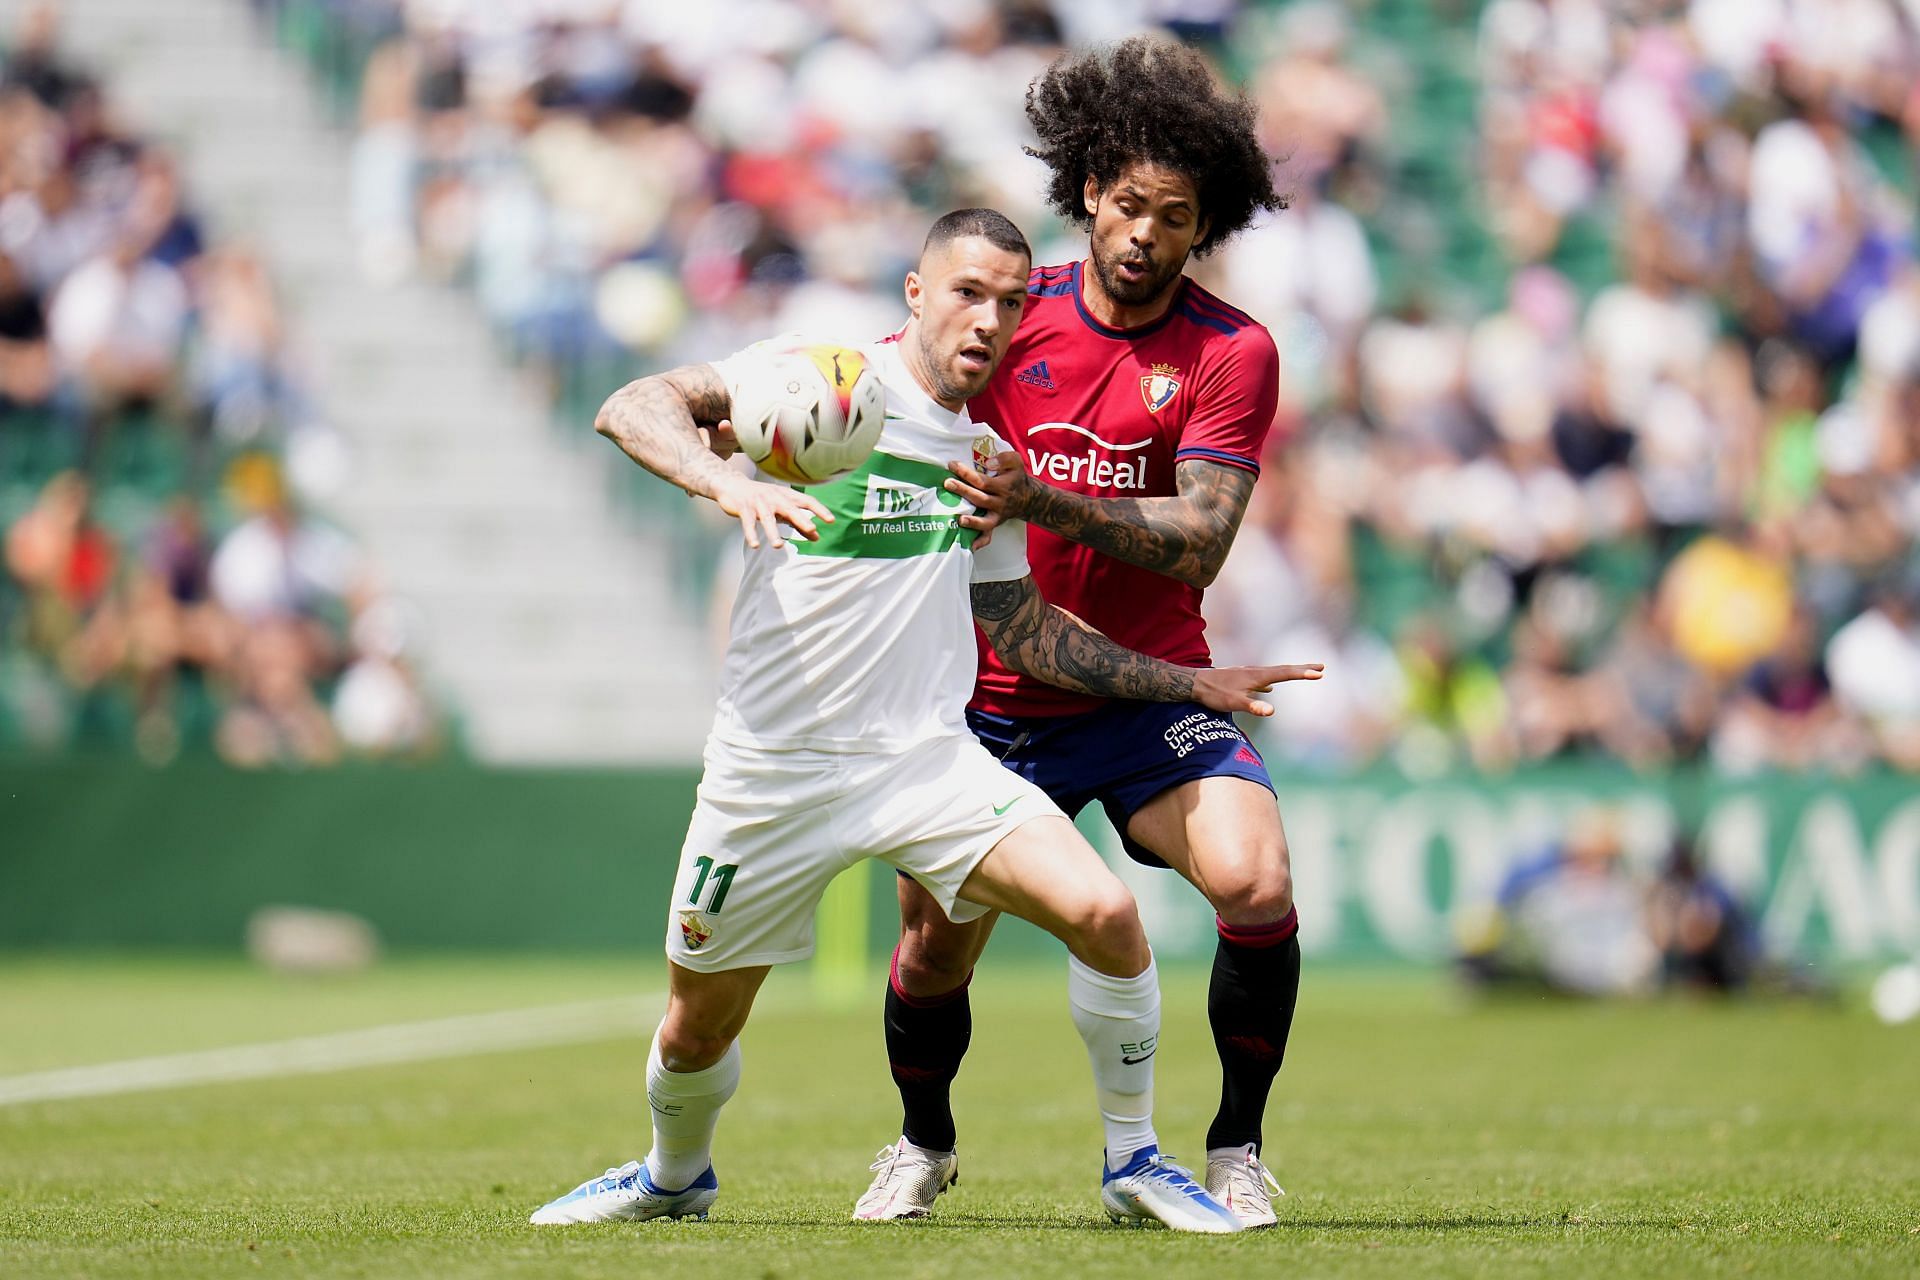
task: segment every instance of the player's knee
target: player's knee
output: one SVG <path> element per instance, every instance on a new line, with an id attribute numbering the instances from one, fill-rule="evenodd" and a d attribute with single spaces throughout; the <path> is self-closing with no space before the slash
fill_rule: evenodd
<path id="1" fill-rule="evenodd" d="M 1293 888 L 1290 872 L 1284 859 L 1266 860 L 1266 864 L 1218 878 L 1210 884 L 1212 905 L 1221 918 L 1231 924 L 1250 925 L 1265 924 L 1280 920 L 1293 907 Z"/>
<path id="2" fill-rule="evenodd" d="M 902 935 L 894 960 L 894 972 L 897 983 L 911 996 L 932 996 L 946 994 L 965 982 L 973 967 L 973 949 L 968 936 L 949 930 L 927 927 L 907 929 Z"/>
<path id="3" fill-rule="evenodd" d="M 1125 967 L 1137 959 L 1143 965 L 1146 948 L 1145 932 L 1132 896 L 1116 878 L 1112 884 L 1089 891 L 1075 913 L 1073 923 L 1088 954 L 1104 961 L 1099 968 Z"/>
<path id="4" fill-rule="evenodd" d="M 675 1000 L 670 1006 L 667 1015 L 658 1028 L 656 1039 L 661 1060 L 668 1070 L 682 1072 L 702 1070 L 718 1062 L 725 1054 L 738 1033 L 738 1027 L 729 1024 L 724 1016 L 716 1016 L 717 1010 L 700 1007 L 699 1003 Z"/>
<path id="5" fill-rule="evenodd" d="M 661 1027 L 657 1038 L 662 1063 L 669 1071 L 688 1072 L 703 1070 L 719 1062 L 733 1042 L 734 1036 L 718 1031 L 682 1024 L 676 1025 L 669 1023 Z"/>

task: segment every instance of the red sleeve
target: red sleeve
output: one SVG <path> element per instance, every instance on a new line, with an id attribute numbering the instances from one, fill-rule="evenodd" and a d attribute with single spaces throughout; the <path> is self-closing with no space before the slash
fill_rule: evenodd
<path id="1" fill-rule="evenodd" d="M 1278 404 L 1279 358 L 1271 337 L 1263 326 L 1250 325 L 1236 332 L 1207 376 L 1176 448 L 1175 460 L 1204 459 L 1258 471 L 1263 444 L 1273 424 Z"/>

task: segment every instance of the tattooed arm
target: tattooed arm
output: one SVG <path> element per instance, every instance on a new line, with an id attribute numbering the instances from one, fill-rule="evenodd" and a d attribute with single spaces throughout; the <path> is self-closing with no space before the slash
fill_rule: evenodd
<path id="1" fill-rule="evenodd" d="M 813 497 L 782 485 L 756 482 L 724 463 L 709 442 L 729 440 L 730 396 L 718 372 L 711 364 L 685 366 L 630 382 L 607 399 L 595 419 L 595 430 L 619 446 L 632 460 L 691 495 L 710 498 L 741 521 L 748 546 L 758 548 L 762 529 L 775 549 L 783 545 L 779 526 L 784 523 L 808 540 L 817 540 L 815 517 L 831 521 L 834 517 Z"/>
<path id="2" fill-rule="evenodd" d="M 1220 711 L 1271 715 L 1271 706 L 1251 697 L 1281 681 L 1319 678 L 1320 664 L 1215 669 L 1181 667 L 1125 648 L 1070 613 L 1046 602 L 1039 594 L 1030 575 L 1011 581 L 973 583 L 972 606 L 976 621 L 1003 662 L 1012 669 L 1071 691 L 1108 697 L 1159 702 L 1195 701 Z"/>
<path id="3" fill-rule="evenodd" d="M 694 496 L 710 497 L 734 470 L 721 463 L 701 437 L 701 429 L 712 429 L 730 417 L 730 398 L 718 371 L 709 364 L 685 366 L 633 381 L 609 396 L 594 422 L 596 432 L 612 441 L 637 463 Z"/>
<path id="4" fill-rule="evenodd" d="M 946 481 L 946 488 L 1004 519 L 1025 519 L 1058 535 L 1125 561 L 1204 589 L 1217 577 L 1244 515 L 1256 476 L 1239 467 L 1191 458 L 1175 466 L 1176 496 L 1140 498 L 1093 498 L 1040 483 L 1027 474 L 1017 453 L 1005 453 L 996 458 L 997 471 L 989 476 L 963 463 L 948 464 L 956 479 Z"/>

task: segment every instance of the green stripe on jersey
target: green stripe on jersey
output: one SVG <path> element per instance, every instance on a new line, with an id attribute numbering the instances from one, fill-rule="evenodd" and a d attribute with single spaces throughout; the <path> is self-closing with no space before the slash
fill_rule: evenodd
<path id="1" fill-rule="evenodd" d="M 855 472 L 807 491 L 836 516 L 833 524 L 818 523 L 819 540 L 792 542 L 799 554 L 847 558 L 903 558 L 947 552 L 957 546 L 969 548 L 977 535 L 957 524 L 964 505 L 961 498 L 946 491 L 942 484 L 951 474 L 942 466 L 874 451 Z"/>

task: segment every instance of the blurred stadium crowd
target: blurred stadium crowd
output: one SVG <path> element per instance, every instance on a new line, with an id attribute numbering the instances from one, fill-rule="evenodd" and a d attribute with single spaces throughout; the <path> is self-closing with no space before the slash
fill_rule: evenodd
<path id="1" fill-rule="evenodd" d="M 1565 833 L 1541 848 L 1518 850 L 1489 900 L 1468 905 L 1454 920 L 1459 974 L 1479 988 L 1533 988 L 1581 996 L 1633 996 L 1664 988 L 1725 992 L 1759 989 L 1775 994 L 1822 994 L 1827 988 L 1805 967 L 1769 957 L 1757 921 L 1728 888 L 1700 861 L 1690 841 L 1676 840 L 1658 867 L 1634 866 L 1622 846 L 1617 815 L 1595 806 L 1571 815 Z"/>
<path id="2" fill-rule="evenodd" d="M 1067 3 L 630 5 L 283 0 L 363 42 L 355 203 L 368 269 L 461 278 L 523 355 L 551 370 L 565 420 L 584 421 L 598 397 L 634 369 L 709 357 L 772 329 L 881 333 L 897 323 L 896 283 L 931 212 L 974 201 L 1005 208 L 1055 260 L 1081 249 L 1039 209 L 1037 164 L 1022 157 L 1024 84 L 1064 44 L 1098 41 L 1155 20 L 1213 50 L 1255 97 L 1294 204 L 1202 267 L 1206 283 L 1271 326 L 1286 358 L 1282 418 L 1252 516 L 1212 600 L 1216 650 L 1228 660 L 1327 658 L 1337 678 L 1283 698 L 1266 745 L 1293 763 L 1339 769 L 1388 756 L 1415 773 L 1601 751 L 1644 767 L 1705 757 L 1724 769 L 1919 767 L 1920 279 L 1912 264 L 1915 141 L 1920 139 L 1920 6 L 1905 0 L 1494 0 L 1490 3 Z"/>
<path id="3" fill-rule="evenodd" d="M 1054 262 L 1084 250 L 1040 205 L 1041 166 L 1022 155 L 1024 86 L 1057 51 L 1157 24 L 1205 48 L 1255 98 L 1292 205 L 1195 269 L 1205 284 L 1271 327 L 1283 355 L 1282 410 L 1254 506 L 1209 607 L 1221 661 L 1326 659 L 1330 678 L 1281 697 L 1262 746 L 1293 768 L 1343 770 L 1386 759 L 1415 775 L 1599 754 L 1643 768 L 1705 760 L 1724 770 L 1920 768 L 1920 273 L 1914 265 L 1916 151 L 1920 151 L 1920 0 L 951 0 L 742 0 L 732 5 L 586 0 L 252 0 L 279 41 L 308 58 L 353 130 L 352 212 L 361 263 L 374 280 L 422 276 L 468 287 L 515 357 L 549 380 L 563 429 L 577 434 L 607 391 L 640 372 L 728 352 L 773 330 L 875 335 L 898 324 L 897 286 L 932 215 L 968 203 L 1003 208 Z M 8 415 L 59 401 L 54 382 L 127 403 L 190 401 L 214 437 L 286 448 L 302 417 L 273 341 L 271 292 L 244 254 L 130 237 L 177 200 L 164 159 L 129 144 L 112 153 L 121 229 L 58 270 L 9 250 L 25 288 L 43 298 L 82 270 L 160 281 L 126 341 L 147 344 L 149 382 L 127 388 L 54 339 L 52 375 L 23 385 L 8 360 Z M 90 90 L 50 95 L 27 70 L 9 70 L 8 206 L 59 199 L 56 177 L 20 178 L 35 129 L 69 140 L 104 128 Z M 76 644 L 93 606 L 68 605 L 67 681 L 98 680 L 112 643 Z M 360 651 L 339 623 L 297 663 L 308 691 Z M 85 498 L 49 490 L 41 523 L 90 529 Z M 322 591 L 350 616 L 355 591 L 337 576 Z M 52 169 L 88 177 L 71 140 Z"/>
<path id="4" fill-rule="evenodd" d="M 186 749 L 210 749 L 237 766 L 324 764 L 350 753 L 391 754 L 430 748 L 434 720 L 402 653 L 404 622 L 342 533 L 303 511 L 292 480 L 337 466 L 338 443 L 314 414 L 282 342 L 276 297 L 259 260 L 244 246 L 209 241 L 167 154 L 121 126 L 109 108 L 110 93 L 61 53 L 54 9 L 37 5 L 10 39 L 0 78 L 0 525 L 4 530 L 0 599 L 0 745 L 130 750 L 159 763 Z"/>

